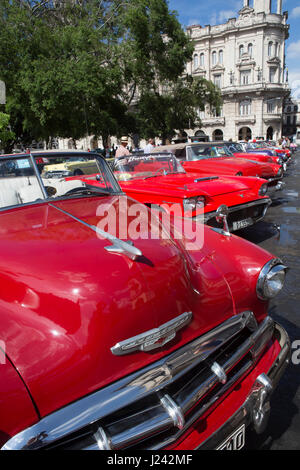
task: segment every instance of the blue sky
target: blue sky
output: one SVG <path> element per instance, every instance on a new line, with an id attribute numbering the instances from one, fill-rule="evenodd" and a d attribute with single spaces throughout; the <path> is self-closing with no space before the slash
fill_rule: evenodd
<path id="1" fill-rule="evenodd" d="M 211 24 L 211 25 L 225 23 L 230 17 L 236 17 L 238 11 L 243 5 L 243 0 L 201 0 L 169 0 L 169 9 L 178 11 L 178 19 L 183 26 L 188 26 L 194 24 L 198 24 L 202 25 Z M 300 90 L 300 0 L 283 0 L 283 11 L 289 11 L 290 36 L 286 43 L 286 60 L 289 71 L 289 79 L 292 89 L 296 88 Z M 277 1 L 273 0 L 273 2 L 276 8 Z"/>

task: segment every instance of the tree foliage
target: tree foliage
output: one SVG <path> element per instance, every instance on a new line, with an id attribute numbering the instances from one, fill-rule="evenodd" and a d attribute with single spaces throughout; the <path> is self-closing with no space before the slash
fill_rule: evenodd
<path id="1" fill-rule="evenodd" d="M 193 45 L 182 29 L 174 12 L 169 12 L 167 0 L 0 0 L 0 78 L 6 82 L 7 92 L 6 111 L 11 115 L 11 124 L 17 137 L 25 143 L 31 139 L 48 139 L 53 136 L 80 138 L 87 134 L 100 136 L 118 135 L 137 132 L 144 136 L 153 135 L 168 135 L 176 129 L 195 125 L 197 121 L 195 106 L 201 108 L 206 101 L 218 105 L 221 96 L 210 82 L 184 77 L 185 65 L 192 57 Z M 161 83 L 168 92 L 162 92 Z"/>
<path id="2" fill-rule="evenodd" d="M 13 140 L 15 136 L 13 132 L 10 130 L 9 125 L 10 116 L 7 114 L 0 112 L 0 148 L 4 148 L 6 146 L 9 141 Z"/>

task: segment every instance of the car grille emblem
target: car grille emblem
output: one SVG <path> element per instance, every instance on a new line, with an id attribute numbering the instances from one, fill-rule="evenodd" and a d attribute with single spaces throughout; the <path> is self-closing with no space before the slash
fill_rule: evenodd
<path id="1" fill-rule="evenodd" d="M 192 312 L 186 312 L 159 327 L 120 342 L 111 348 L 111 352 L 115 355 L 123 355 L 132 353 L 138 351 L 142 351 L 146 352 L 158 348 L 162 347 L 176 337 L 176 332 L 186 326 L 192 320 Z"/>

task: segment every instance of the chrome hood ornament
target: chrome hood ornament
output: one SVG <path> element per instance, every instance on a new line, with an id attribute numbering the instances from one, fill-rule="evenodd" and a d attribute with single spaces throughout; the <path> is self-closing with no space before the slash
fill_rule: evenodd
<path id="1" fill-rule="evenodd" d="M 104 247 L 105 250 L 111 253 L 117 253 L 125 255 L 132 260 L 135 260 L 143 255 L 141 251 L 133 245 L 132 241 L 123 241 L 107 232 L 106 232 L 95 226 L 87 223 L 68 212 L 50 203 L 49 202 L 49 206 L 50 206 L 70 217 L 80 223 L 84 225 L 100 235 L 102 237 L 110 241 L 112 245 Z"/>
<path id="2" fill-rule="evenodd" d="M 177 331 L 187 325 L 192 320 L 192 312 L 186 312 L 159 327 L 120 342 L 111 348 L 111 352 L 115 355 L 123 355 L 132 353 L 138 351 L 142 351 L 146 352 L 158 348 L 162 347 L 176 336 Z"/>

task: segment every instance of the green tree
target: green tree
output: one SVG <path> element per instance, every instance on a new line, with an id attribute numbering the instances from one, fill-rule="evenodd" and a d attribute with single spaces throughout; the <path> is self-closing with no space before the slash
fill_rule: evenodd
<path id="1" fill-rule="evenodd" d="M 10 116 L 7 114 L 0 112 L 0 147 L 1 149 L 5 149 L 7 145 L 7 143 L 13 140 L 15 136 L 15 134 L 10 130 L 9 126 Z"/>
<path id="2" fill-rule="evenodd" d="M 17 137 L 25 142 L 35 139 L 50 141 L 51 136 L 80 138 L 87 134 L 99 136 L 118 135 L 138 132 L 144 136 L 151 134 L 168 135 L 178 129 L 197 122 L 194 106 L 200 107 L 209 99 L 217 105 L 220 96 L 209 82 L 189 79 L 184 76 L 186 62 L 192 59 L 193 45 L 178 22 L 176 12 L 169 12 L 167 0 L 65 0 L 60 2 L 49 0 L 0 0 L 0 78 L 7 83 L 7 111 L 11 117 L 11 125 Z M 168 93 L 162 92 L 161 84 L 168 89 Z"/>

